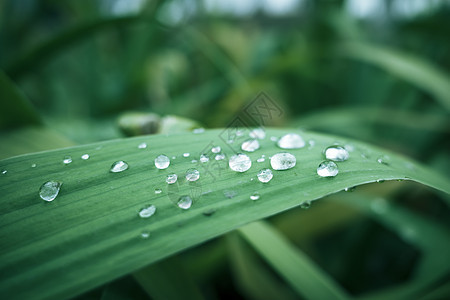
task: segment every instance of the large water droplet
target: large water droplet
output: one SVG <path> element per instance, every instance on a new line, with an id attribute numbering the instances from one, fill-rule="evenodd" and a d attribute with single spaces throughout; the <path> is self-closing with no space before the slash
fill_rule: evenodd
<path id="1" fill-rule="evenodd" d="M 67 165 L 68 164 L 72 163 L 72 157 L 70 156 L 65 156 L 63 160 L 63 163 Z"/>
<path id="2" fill-rule="evenodd" d="M 311 205 L 311 202 L 310 201 L 307 201 L 303 202 L 300 206 L 300 208 L 305 209 L 309 209 Z"/>
<path id="3" fill-rule="evenodd" d="M 216 154 L 221 152 L 221 147 L 219 146 L 215 146 L 213 147 L 212 147 L 211 151 Z"/>
<path id="4" fill-rule="evenodd" d="M 188 157 L 190 156 L 190 153 L 186 152 L 187 153 L 183 153 L 183 157 L 187 158 Z"/>
<path id="5" fill-rule="evenodd" d="M 241 148 L 243 151 L 252 152 L 253 152 L 259 149 L 260 147 L 259 141 L 255 139 L 250 139 L 252 140 L 247 140 L 242 143 Z"/>
<path id="6" fill-rule="evenodd" d="M 257 175 L 259 181 L 265 183 L 269 182 L 273 177 L 273 174 L 271 170 L 269 169 L 263 169 L 259 171 Z"/>
<path id="7" fill-rule="evenodd" d="M 254 139 L 264 139 L 266 135 L 266 134 L 263 128 L 254 128 L 249 134 L 250 137 Z"/>
<path id="8" fill-rule="evenodd" d="M 229 166 L 233 171 L 240 172 L 244 172 L 250 169 L 252 163 L 250 157 L 244 154 L 237 154 L 230 157 L 229 162 Z"/>
<path id="9" fill-rule="evenodd" d="M 324 151 L 325 156 L 327 160 L 340 161 L 345 161 L 349 158 L 349 154 L 347 150 L 344 147 L 336 145 L 332 145 L 334 146 L 327 147 Z"/>
<path id="10" fill-rule="evenodd" d="M 153 205 L 149 205 L 149 206 L 142 208 L 139 212 L 139 216 L 142 218 L 148 218 L 155 214 L 156 210 L 156 207 Z"/>
<path id="11" fill-rule="evenodd" d="M 46 201 L 52 201 L 57 197 L 59 192 L 62 185 L 62 182 L 54 181 L 47 181 L 40 187 L 39 194 L 40 198 Z"/>
<path id="12" fill-rule="evenodd" d="M 285 170 L 293 168 L 296 164 L 296 160 L 295 156 L 289 153 L 278 153 L 274 155 L 273 155 L 270 160 L 271 165 L 274 170 Z"/>
<path id="13" fill-rule="evenodd" d="M 209 157 L 205 154 L 202 154 L 199 159 L 201 161 L 199 162 L 205 163 L 209 161 Z"/>
<path id="14" fill-rule="evenodd" d="M 296 149 L 301 148 L 305 146 L 305 142 L 301 136 L 297 134 L 293 133 L 288 133 L 280 138 L 277 143 L 278 147 L 282 148 L 283 149 Z"/>
<path id="15" fill-rule="evenodd" d="M 332 161 L 322 161 L 324 162 L 320 163 L 317 169 L 317 174 L 322 177 L 333 177 L 337 175 L 338 173 L 338 168 L 336 164 Z"/>
<path id="16" fill-rule="evenodd" d="M 217 154 L 216 153 L 215 160 L 217 161 L 225 159 L 225 154 L 221 153 Z"/>
<path id="17" fill-rule="evenodd" d="M 177 204 L 178 207 L 184 209 L 189 209 L 192 205 L 192 200 L 189 196 L 185 195 L 183 196 L 181 196 L 178 201 Z"/>
<path id="18" fill-rule="evenodd" d="M 156 188 L 154 192 L 156 194 L 161 194 L 162 192 L 162 190 L 158 188 Z"/>
<path id="19" fill-rule="evenodd" d="M 111 167 L 110 172 L 115 173 L 121 172 L 127 170 L 129 166 L 128 165 L 125 161 L 117 161 L 113 163 Z"/>
<path id="20" fill-rule="evenodd" d="M 139 149 L 143 149 L 147 148 L 147 144 L 144 142 L 143 142 L 139 144 L 138 147 Z"/>
<path id="21" fill-rule="evenodd" d="M 170 163 L 170 158 L 165 155 L 160 155 L 155 158 L 155 167 L 159 169 L 165 169 L 169 167 Z"/>
<path id="22" fill-rule="evenodd" d="M 169 184 L 174 184 L 177 180 L 177 175 L 175 174 L 168 174 L 166 178 L 166 182 Z"/>
<path id="23" fill-rule="evenodd" d="M 186 170 L 186 174 L 185 176 L 187 180 L 193 182 L 198 180 L 200 176 L 200 172 L 197 170 L 193 168 Z"/>
<path id="24" fill-rule="evenodd" d="M 205 131 L 205 129 L 203 128 L 195 128 L 194 130 L 193 128 L 193 133 L 196 134 L 204 133 Z"/>
<path id="25" fill-rule="evenodd" d="M 251 196 L 250 194 L 250 199 L 254 201 L 259 200 L 260 198 L 260 194 L 258 192 L 254 192 Z"/>
<path id="26" fill-rule="evenodd" d="M 87 160 L 90 158 L 89 154 L 84 154 L 80 157 L 82 158 L 80 159 Z"/>

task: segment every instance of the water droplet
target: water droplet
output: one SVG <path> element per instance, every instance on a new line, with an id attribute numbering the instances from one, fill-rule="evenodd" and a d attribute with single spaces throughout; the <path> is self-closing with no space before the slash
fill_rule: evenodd
<path id="1" fill-rule="evenodd" d="M 72 161 L 72 157 L 70 156 L 65 156 L 63 160 L 63 163 L 66 164 L 66 165 L 71 163 Z"/>
<path id="2" fill-rule="evenodd" d="M 251 196 L 250 194 L 250 199 L 254 201 L 259 200 L 260 198 L 260 194 L 258 192 L 254 192 Z"/>
<path id="3" fill-rule="evenodd" d="M 178 207 L 184 209 L 189 209 L 192 205 L 192 200 L 189 196 L 185 195 L 183 196 L 181 196 L 178 201 L 177 204 Z"/>
<path id="4" fill-rule="evenodd" d="M 84 154 L 80 157 L 84 160 L 88 160 L 90 158 L 89 154 Z"/>
<path id="5" fill-rule="evenodd" d="M 139 149 L 143 149 L 147 148 L 147 144 L 144 142 L 143 142 L 139 144 L 138 147 Z"/>
<path id="6" fill-rule="evenodd" d="M 333 177 L 337 175 L 338 173 L 338 168 L 336 164 L 332 161 L 322 161 L 324 162 L 320 163 L 317 169 L 317 174 L 322 177 Z"/>
<path id="7" fill-rule="evenodd" d="M 191 161 L 191 163 L 197 163 L 198 161 L 194 159 L 194 160 Z"/>
<path id="8" fill-rule="evenodd" d="M 257 159 L 258 164 L 259 163 L 261 163 L 265 161 L 265 157 L 263 156 Z"/>
<path id="9" fill-rule="evenodd" d="M 346 192 L 352 192 L 357 188 L 354 186 L 352 187 L 348 187 L 343 190 Z"/>
<path id="10" fill-rule="evenodd" d="M 172 160 L 175 160 L 176 158 L 176 156 L 172 156 Z"/>
<path id="11" fill-rule="evenodd" d="M 271 136 L 270 139 L 271 141 L 276 142 L 278 141 L 278 138 L 275 136 Z"/>
<path id="12" fill-rule="evenodd" d="M 249 134 L 250 137 L 254 139 L 264 139 L 266 135 L 266 134 L 263 128 L 254 128 Z"/>
<path id="13" fill-rule="evenodd" d="M 252 140 L 247 140 L 242 143 L 241 148 L 243 151 L 252 152 L 253 152 L 259 149 L 260 147 L 259 141 L 255 139 L 250 139 Z"/>
<path id="14" fill-rule="evenodd" d="M 37 165 L 38 164 L 34 163 L 30 166 L 33 168 L 35 168 Z"/>
<path id="15" fill-rule="evenodd" d="M 209 157 L 205 154 L 202 154 L 200 157 L 200 162 L 205 163 L 209 161 Z"/>
<path id="16" fill-rule="evenodd" d="M 153 205 L 149 205 L 143 208 L 139 211 L 139 216 L 142 218 L 148 218 L 155 214 L 156 210 L 156 207 Z"/>
<path id="17" fill-rule="evenodd" d="M 273 169 L 276 170 L 285 170 L 293 168 L 296 164 L 296 160 L 295 156 L 289 153 L 277 153 L 270 158 L 270 162 Z"/>
<path id="18" fill-rule="evenodd" d="M 221 152 L 221 147 L 219 146 L 215 146 L 214 147 L 213 146 L 211 150 L 213 153 L 217 153 L 216 154 Z"/>
<path id="19" fill-rule="evenodd" d="M 240 172 L 244 172 L 250 169 L 252 162 L 251 164 L 251 159 L 247 155 L 238 153 L 240 154 L 233 155 L 229 160 L 229 166 L 233 171 Z"/>
<path id="20" fill-rule="evenodd" d="M 191 168 L 186 171 L 186 175 L 185 176 L 187 180 L 193 182 L 198 180 L 200 176 L 200 172 L 198 170 Z"/>
<path id="21" fill-rule="evenodd" d="M 289 133 L 281 137 L 277 144 L 279 148 L 286 149 L 296 149 L 301 148 L 305 146 L 305 142 L 301 136 L 297 134 L 293 133 Z"/>
<path id="22" fill-rule="evenodd" d="M 229 199 L 231 199 L 237 195 L 237 192 L 233 190 L 225 190 L 224 192 L 224 196 Z"/>
<path id="23" fill-rule="evenodd" d="M 40 198 L 46 201 L 52 201 L 57 197 L 59 192 L 62 185 L 62 182 L 54 181 L 47 181 L 40 187 L 39 194 Z"/>
<path id="24" fill-rule="evenodd" d="M 310 201 L 307 201 L 303 202 L 300 206 L 301 209 L 309 209 L 311 207 L 311 203 Z"/>
<path id="25" fill-rule="evenodd" d="M 383 183 L 386 181 L 383 179 L 379 179 L 375 181 L 378 183 Z"/>
<path id="26" fill-rule="evenodd" d="M 259 181 L 265 183 L 269 182 L 273 177 L 273 174 L 271 170 L 269 169 L 263 169 L 259 171 L 257 175 Z"/>
<path id="27" fill-rule="evenodd" d="M 5 175 L 7 172 L 7 170 L 2 170 L 1 173 L 3 175 Z"/>
<path id="28" fill-rule="evenodd" d="M 313 140 L 309 140 L 308 142 L 309 146 L 308 149 L 312 149 L 315 145 L 315 141 Z"/>
<path id="29" fill-rule="evenodd" d="M 145 239 L 149 238 L 150 234 L 150 232 L 148 231 L 143 231 L 141 234 L 141 238 Z"/>
<path id="30" fill-rule="evenodd" d="M 115 173 L 121 172 L 127 170 L 129 166 L 128 165 L 125 161 L 117 161 L 113 163 L 111 167 L 110 172 Z"/>
<path id="31" fill-rule="evenodd" d="M 238 137 L 242 137 L 244 134 L 244 130 L 242 129 L 237 129 L 236 132 L 236 136 Z"/>
<path id="32" fill-rule="evenodd" d="M 353 145 L 347 144 L 343 147 L 349 152 L 353 152 L 355 148 Z"/>
<path id="33" fill-rule="evenodd" d="M 213 215 L 216 211 L 216 210 L 212 208 L 204 211 L 203 211 L 202 215 L 203 213 L 203 215 L 208 217 Z"/>
<path id="34" fill-rule="evenodd" d="M 175 174 L 168 174 L 166 178 L 166 182 L 169 184 L 174 184 L 177 180 L 177 175 Z"/>
<path id="35" fill-rule="evenodd" d="M 162 192 L 162 190 L 158 188 L 156 188 L 154 192 L 156 194 L 161 194 Z"/>
<path id="36" fill-rule="evenodd" d="M 349 158 L 349 154 L 347 150 L 343 147 L 338 145 L 332 145 L 334 146 L 327 147 L 324 151 L 325 156 L 327 160 L 340 161 L 345 161 Z"/>
<path id="37" fill-rule="evenodd" d="M 204 133 L 205 131 L 205 129 L 201 127 L 202 128 L 197 128 L 193 129 L 193 133 L 196 134 Z"/>
<path id="38" fill-rule="evenodd" d="M 165 169 L 169 167 L 170 163 L 170 158 L 165 155 L 160 155 L 156 157 L 154 163 L 155 161 L 155 167 L 159 169 Z"/>
<path id="39" fill-rule="evenodd" d="M 390 157 L 386 155 L 383 155 L 379 157 L 378 156 L 377 161 L 378 163 L 386 165 L 389 165 L 390 159 Z"/>
<path id="40" fill-rule="evenodd" d="M 217 161 L 225 159 L 225 154 L 221 153 L 217 154 L 216 153 L 215 160 Z"/>
<path id="41" fill-rule="evenodd" d="M 187 158 L 188 157 L 190 156 L 190 153 L 186 153 L 188 152 L 184 153 L 183 152 L 183 157 Z"/>

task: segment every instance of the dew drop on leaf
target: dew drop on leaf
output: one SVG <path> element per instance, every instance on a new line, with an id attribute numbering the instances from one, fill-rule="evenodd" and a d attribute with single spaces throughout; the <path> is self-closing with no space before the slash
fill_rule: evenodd
<path id="1" fill-rule="evenodd" d="M 144 239 L 145 239 L 149 238 L 150 234 L 150 232 L 148 231 L 143 231 L 141 234 L 141 238 Z"/>
<path id="2" fill-rule="evenodd" d="M 266 135 L 266 134 L 263 128 L 254 128 L 249 134 L 250 137 L 254 139 L 264 139 Z"/>
<path id="3" fill-rule="evenodd" d="M 198 180 L 200 176 L 200 172 L 196 169 L 192 168 L 186 171 L 186 176 L 185 174 L 186 180 L 193 182 Z"/>
<path id="4" fill-rule="evenodd" d="M 143 149 L 147 148 L 147 144 L 144 142 L 143 142 L 139 144 L 138 147 L 139 149 Z"/>
<path id="5" fill-rule="evenodd" d="M 177 205 L 179 208 L 187 210 L 188 209 L 192 206 L 192 201 L 191 197 L 187 196 L 188 195 L 184 195 L 180 197 L 177 203 Z"/>
<path id="6" fill-rule="evenodd" d="M 194 130 L 193 128 L 193 133 L 196 134 L 204 133 L 205 131 L 205 129 L 203 128 L 195 128 Z"/>
<path id="7" fill-rule="evenodd" d="M 250 194 L 250 199 L 254 201 L 259 200 L 260 198 L 260 194 L 258 192 L 254 192 L 251 196 Z"/>
<path id="8" fill-rule="evenodd" d="M 309 209 L 311 207 L 311 203 L 310 201 L 307 201 L 303 202 L 300 206 L 300 208 L 305 209 Z"/>
<path id="9" fill-rule="evenodd" d="M 295 133 L 288 133 L 280 138 L 277 143 L 278 147 L 282 148 L 283 149 L 296 149 L 301 148 L 305 146 L 305 142 L 301 136 Z"/>
<path id="10" fill-rule="evenodd" d="M 213 148 L 212 146 L 211 152 L 216 154 L 221 152 L 221 147 L 219 146 L 214 146 Z"/>
<path id="11" fill-rule="evenodd" d="M 155 167 L 158 169 L 165 169 L 169 167 L 170 163 L 170 158 L 165 155 L 161 154 L 155 158 Z"/>
<path id="12" fill-rule="evenodd" d="M 217 161 L 225 159 L 225 155 L 222 153 L 218 153 L 220 154 L 216 154 L 215 159 Z"/>
<path id="13" fill-rule="evenodd" d="M 259 149 L 260 147 L 259 141 L 255 139 L 249 139 L 251 140 L 247 140 L 242 143 L 241 148 L 244 151 L 249 152 L 253 152 Z"/>
<path id="14" fill-rule="evenodd" d="M 377 158 L 377 162 L 384 165 L 388 165 L 391 163 L 389 163 L 390 161 L 390 157 L 386 155 L 382 155 Z"/>
<path id="15" fill-rule="evenodd" d="M 209 161 L 209 157 L 205 154 L 202 154 L 199 159 L 201 161 L 199 162 L 205 163 Z"/>
<path id="16" fill-rule="evenodd" d="M 274 155 L 270 158 L 270 162 L 273 169 L 276 170 L 287 170 L 293 168 L 296 164 L 296 160 L 295 156 L 289 153 L 283 152 L 282 153 L 278 153 Z"/>
<path id="17" fill-rule="evenodd" d="M 250 157 L 244 154 L 237 154 L 230 157 L 229 162 L 229 166 L 233 171 L 240 172 L 244 172 L 250 169 L 252 163 Z"/>
<path id="18" fill-rule="evenodd" d="M 325 156 L 327 160 L 338 161 L 345 161 L 349 158 L 349 154 L 347 150 L 343 147 L 338 145 L 332 145 L 334 146 L 327 147 L 324 151 Z"/>
<path id="19" fill-rule="evenodd" d="M 39 191 L 39 195 L 42 200 L 50 202 L 54 200 L 58 195 L 61 187 L 62 186 L 62 182 L 56 181 L 47 181 L 41 186 Z"/>
<path id="20" fill-rule="evenodd" d="M 68 164 L 72 163 L 72 157 L 70 156 L 65 156 L 63 160 L 63 163 L 67 165 Z"/>
<path id="21" fill-rule="evenodd" d="M 150 205 L 143 208 L 139 211 L 139 217 L 144 218 L 148 218 L 154 215 L 156 211 L 156 207 L 154 205 Z"/>
<path id="22" fill-rule="evenodd" d="M 161 194 L 162 192 L 163 191 L 159 188 L 156 188 L 154 192 L 156 194 Z"/>
<path id="23" fill-rule="evenodd" d="M 127 170 L 129 166 L 128 165 L 125 161 L 117 161 L 113 163 L 110 169 L 110 172 L 114 173 L 118 173 Z"/>
<path id="24" fill-rule="evenodd" d="M 317 174 L 322 177 L 335 177 L 338 173 L 338 168 L 336 164 L 332 161 L 322 161 L 317 168 Z"/>
<path id="25" fill-rule="evenodd" d="M 265 183 L 269 182 L 273 177 L 273 174 L 271 170 L 269 169 L 263 169 L 259 171 L 257 175 L 259 181 Z"/>
<path id="26" fill-rule="evenodd" d="M 186 152 L 187 153 L 183 153 L 183 157 L 187 158 L 188 157 L 190 156 L 190 153 Z"/>
<path id="27" fill-rule="evenodd" d="M 168 174 L 166 178 L 166 181 L 168 184 L 172 184 L 176 183 L 177 179 L 177 175 L 175 174 Z"/>
<path id="28" fill-rule="evenodd" d="M 84 154 L 80 157 L 82 158 L 80 159 L 87 160 L 90 158 L 89 154 Z"/>

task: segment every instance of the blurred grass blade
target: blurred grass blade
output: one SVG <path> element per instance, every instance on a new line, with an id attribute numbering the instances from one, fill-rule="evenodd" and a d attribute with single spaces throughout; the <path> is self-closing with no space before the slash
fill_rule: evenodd
<path id="1" fill-rule="evenodd" d="M 240 149 L 241 136 L 232 144 L 225 143 L 232 128 L 208 130 L 200 134 L 188 133 L 156 135 L 117 140 L 21 156 L 0 161 L 0 170 L 8 171 L 0 176 L 0 238 L 2 242 L 0 250 L 0 294 L 12 299 L 67 298 L 134 271 L 177 252 L 249 223 L 350 187 L 379 180 L 410 179 L 449 193 L 450 187 L 449 180 L 444 176 L 398 155 L 366 144 L 336 136 L 305 132 L 300 133 L 306 141 L 315 140 L 315 146 L 290 150 L 297 158 L 297 165 L 289 171 L 275 171 L 273 180 L 268 185 L 252 179 L 260 169 L 270 167 L 270 162 L 256 163 L 245 173 L 237 173 L 229 170 L 227 160 L 216 160 L 211 156 L 209 163 L 191 163 L 192 159 L 198 160 L 201 153 L 210 153 L 211 145 L 220 145 L 228 158 Z M 323 159 L 322 150 L 336 142 L 351 146 L 353 150 L 348 161 L 339 163 L 339 175 L 334 178 L 321 178 L 316 173 L 317 166 Z M 59 195 L 53 202 L 47 203 L 39 198 L 38 191 L 42 184 L 50 179 L 63 182 Z M 270 138 L 261 140 L 261 150 L 248 154 L 253 162 L 263 154 L 269 157 L 281 151 Z M 175 157 L 167 170 L 157 170 L 154 165 L 154 158 L 160 154 Z M 125 160 L 131 167 L 122 173 L 109 173 L 110 165 L 117 160 Z M 196 167 L 201 173 L 200 181 L 188 183 L 184 179 L 186 169 Z M 181 195 L 190 195 L 194 200 L 193 206 L 185 211 L 175 205 Z M 138 211 L 150 203 L 157 207 L 156 214 L 148 219 L 139 218 Z M 296 130 L 290 129 L 266 129 L 267 136 L 279 136 Z M 167 185 L 165 178 L 170 173 L 178 174 L 178 184 Z M 260 201 L 250 201 L 249 196 L 257 190 L 261 195 Z M 62 159 L 68 155 L 72 157 L 73 163 L 64 166 Z M 151 234 L 146 240 L 141 237 L 142 230 Z M 376 160 L 383 155 L 386 161 L 383 165 Z M 147 142 L 148 148 L 139 149 L 138 145 Z M 89 160 L 81 159 L 82 154 L 89 154 Z M 182 157 L 185 152 L 192 154 L 189 158 Z M 155 189 L 162 189 L 162 193 L 154 193 Z M 226 197 L 232 192 L 234 197 Z"/>
<path id="2" fill-rule="evenodd" d="M 288 241 L 270 225 L 264 222 L 256 222 L 238 229 L 245 238 L 267 261 L 293 288 L 297 293 L 307 299 L 349 299 L 348 295 L 323 271 L 316 266 L 310 259 Z"/>
<path id="3" fill-rule="evenodd" d="M 450 76 L 436 66 L 422 58 L 390 48 L 361 43 L 348 43 L 340 48 L 342 54 L 351 58 L 371 64 L 381 68 L 386 71 L 391 73 L 419 88 L 428 92 L 448 110 L 450 110 Z"/>
<path id="4" fill-rule="evenodd" d="M 29 125 L 41 125 L 42 123 L 40 116 L 29 101 L 18 87 L 0 70 L 0 100 L 1 98 L 0 107 L 0 130 L 5 129 Z"/>

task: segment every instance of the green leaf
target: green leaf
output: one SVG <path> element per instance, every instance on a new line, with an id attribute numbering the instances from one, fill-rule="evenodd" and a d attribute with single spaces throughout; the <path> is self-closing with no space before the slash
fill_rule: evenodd
<path id="1" fill-rule="evenodd" d="M 276 269 L 279 273 L 293 288 L 297 293 L 307 299 L 347 299 L 349 298 L 345 291 L 341 288 L 319 268 L 304 254 L 289 242 L 269 224 L 262 222 L 255 222 L 238 229 L 245 238 L 269 263 L 272 267 Z"/>
<path id="2" fill-rule="evenodd" d="M 261 149 L 249 154 L 253 162 L 252 168 L 245 173 L 237 173 L 230 170 L 225 160 L 215 161 L 212 156 L 208 163 L 191 163 L 192 158 L 198 160 L 201 153 L 210 153 L 211 145 L 220 145 L 227 156 L 231 156 L 245 137 L 239 137 L 232 145 L 225 142 L 234 129 L 208 130 L 200 134 L 188 133 L 168 135 L 156 135 L 117 140 L 21 156 L 0 161 L 0 170 L 6 170 L 6 174 L 1 174 L 0 237 L 2 244 L 0 251 L 0 294 L 12 299 L 67 298 L 134 271 L 177 252 L 252 222 L 349 187 L 379 180 L 410 179 L 449 193 L 450 185 L 447 178 L 396 154 L 362 143 L 338 137 L 307 132 L 301 133 L 306 141 L 315 140 L 314 146 L 288 150 L 297 157 L 297 165 L 291 170 L 274 172 L 274 177 L 270 183 L 264 184 L 255 179 L 257 171 L 270 166 L 269 160 L 259 164 L 255 160 L 263 154 L 268 157 L 285 150 L 277 148 L 270 138 L 294 131 L 289 129 L 267 129 L 267 138 L 261 141 Z M 340 171 L 336 178 L 321 178 L 316 173 L 317 166 L 323 159 L 322 149 L 336 142 L 354 147 L 349 160 L 338 164 Z M 49 179 L 63 182 L 58 198 L 51 202 L 41 200 L 38 193 L 40 186 Z M 163 153 L 170 157 L 176 156 L 167 170 L 157 170 L 154 165 L 154 158 Z M 190 209 L 182 210 L 174 204 L 180 195 L 190 195 L 195 201 Z M 184 172 L 193 166 L 202 173 L 199 181 L 187 184 L 184 179 Z M 157 207 L 156 214 L 147 219 L 138 218 L 138 211 L 149 203 Z M 109 173 L 111 163 L 122 159 L 130 165 L 129 169 L 120 173 Z M 171 173 L 179 174 L 178 184 L 168 186 L 164 179 Z M 255 191 L 260 191 L 261 199 L 253 202 L 248 198 Z M 62 162 L 65 155 L 72 155 L 73 163 L 66 165 Z M 377 157 L 385 155 L 386 164 L 377 163 Z M 142 231 L 150 231 L 150 238 L 141 238 Z M 143 141 L 149 146 L 144 149 L 137 148 Z M 87 161 L 79 158 L 86 153 L 91 156 Z M 154 194 L 156 188 L 162 189 L 162 193 Z M 187 151 L 191 154 L 189 158 L 182 157 Z M 236 193 L 232 198 L 230 191 Z"/>
<path id="3" fill-rule="evenodd" d="M 432 95 L 448 110 L 450 110 L 450 76 L 438 67 L 420 57 L 414 55 L 389 48 L 363 43 L 359 43 L 355 42 L 346 44 L 341 48 L 342 54 L 351 58 L 371 64 L 381 68 L 386 71 L 391 73 L 408 82 L 428 92 Z"/>

